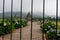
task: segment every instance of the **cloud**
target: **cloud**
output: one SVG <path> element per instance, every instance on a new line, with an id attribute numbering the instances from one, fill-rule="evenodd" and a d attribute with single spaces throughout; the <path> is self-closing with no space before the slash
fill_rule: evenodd
<path id="1" fill-rule="evenodd" d="M 45 0 L 45 13 L 49 15 L 55 15 L 56 13 L 56 0 Z M 33 11 L 36 12 L 43 12 L 43 0 L 34 0 L 33 3 Z M 22 9 L 25 13 L 26 12 L 31 11 L 31 0 L 23 0 Z M 21 5 L 21 0 L 14 0 L 13 3 L 13 11 L 20 11 Z M 11 11 L 11 0 L 5 0 L 5 11 Z M 3 6 L 3 0 L 0 0 L 0 12 L 2 12 L 3 8 L 2 10 Z M 59 16 L 60 14 L 60 4 L 58 9 L 59 9 Z M 60 3 L 60 1 L 60 0 L 59 1 L 59 5 Z"/>

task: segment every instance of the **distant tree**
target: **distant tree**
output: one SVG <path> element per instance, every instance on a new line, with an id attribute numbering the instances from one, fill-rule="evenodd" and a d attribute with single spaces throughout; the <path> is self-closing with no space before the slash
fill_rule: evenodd
<path id="1" fill-rule="evenodd" d="M 52 21 L 56 21 L 56 18 L 54 17 L 53 16 Z"/>
<path id="2" fill-rule="evenodd" d="M 51 21 L 51 17 L 49 16 L 46 18 Z"/>
<path id="3" fill-rule="evenodd" d="M 42 17 L 37 18 L 39 19 L 39 21 L 43 20 Z"/>
<path id="4" fill-rule="evenodd" d="M 14 17 L 16 18 L 17 13 L 16 15 L 15 13 Z"/>
<path id="5" fill-rule="evenodd" d="M 58 20 L 60 21 L 60 16 Z"/>
<path id="6" fill-rule="evenodd" d="M 31 19 L 31 15 L 29 11 L 26 17 L 27 21 L 30 21 Z"/>

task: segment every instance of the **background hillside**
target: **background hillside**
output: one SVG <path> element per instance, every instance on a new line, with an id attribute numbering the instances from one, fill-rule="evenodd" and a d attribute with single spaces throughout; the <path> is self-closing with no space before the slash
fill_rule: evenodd
<path id="1" fill-rule="evenodd" d="M 41 12 L 34 12 L 33 14 L 33 18 L 36 18 L 34 17 L 39 18 L 39 17 L 43 18 L 43 13 Z M 5 12 L 4 15 L 5 19 L 7 17 L 11 17 L 11 12 Z M 20 12 L 13 12 L 12 16 L 13 14 L 13 18 L 14 16 L 19 17 L 20 17 Z M 26 12 L 22 12 L 22 17 L 25 18 L 26 18 L 27 14 Z M 53 15 L 49 15 L 45 14 L 45 17 L 51 16 L 49 17 L 56 17 Z M 3 13 L 0 13 L 0 18 L 4 17 L 3 16 Z"/>

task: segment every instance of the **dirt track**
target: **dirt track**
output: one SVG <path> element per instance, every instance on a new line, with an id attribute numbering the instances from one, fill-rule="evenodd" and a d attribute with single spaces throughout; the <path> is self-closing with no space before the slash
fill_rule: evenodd
<path id="1" fill-rule="evenodd" d="M 33 22 L 33 26 L 32 29 L 33 27 L 32 33 L 33 31 L 32 35 L 33 33 L 32 39 L 35 40 L 42 40 L 42 31 L 41 33 L 39 22 Z M 28 21 L 28 26 L 23 28 L 22 29 L 22 40 L 30 40 L 30 36 L 31 30 L 30 32 L 31 27 L 31 23 L 29 22 Z M 20 29 L 17 29 L 13 31 L 12 36 L 12 40 L 20 40 Z M 4 36 L 4 40 L 10 40 L 10 36 L 12 35 L 8 34 Z M 2 37 L 0 37 L 0 40 L 2 40 Z"/>

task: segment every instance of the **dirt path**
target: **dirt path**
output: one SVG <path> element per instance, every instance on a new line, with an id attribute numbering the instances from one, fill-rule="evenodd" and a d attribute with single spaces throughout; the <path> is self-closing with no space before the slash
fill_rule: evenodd
<path id="1" fill-rule="evenodd" d="M 39 22 L 33 22 L 33 26 L 32 29 L 33 27 L 32 33 L 33 31 L 32 35 L 33 33 L 32 39 L 35 40 L 42 40 L 42 31 L 41 33 Z M 22 40 L 30 40 L 30 36 L 31 30 L 30 32 L 31 27 L 31 23 L 29 22 L 28 21 L 28 26 L 23 28 L 22 29 Z M 20 29 L 17 29 L 13 31 L 12 36 L 12 40 L 20 40 Z M 12 35 L 8 34 L 4 36 L 4 39 L 6 40 L 10 40 L 10 36 Z M 0 37 L 0 40 L 2 40 L 2 37 Z"/>

